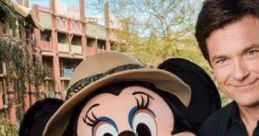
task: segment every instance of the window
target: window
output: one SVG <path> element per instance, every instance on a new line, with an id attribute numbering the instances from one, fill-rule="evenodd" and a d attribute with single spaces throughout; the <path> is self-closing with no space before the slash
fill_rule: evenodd
<path id="1" fill-rule="evenodd" d="M 95 43 L 95 39 L 91 38 L 87 38 L 87 47 L 93 47 Z"/>
<path id="2" fill-rule="evenodd" d="M 60 66 L 61 70 L 60 68 L 61 77 L 66 78 L 71 78 L 73 73 L 75 69 L 79 64 L 82 60 L 78 59 L 60 59 Z"/>
<path id="3" fill-rule="evenodd" d="M 72 45 L 81 45 L 81 36 L 74 35 L 71 42 Z"/>
<path id="4" fill-rule="evenodd" d="M 105 45 L 105 41 L 103 40 L 98 40 L 98 48 L 101 49 L 106 49 Z"/>
<path id="5" fill-rule="evenodd" d="M 43 90 L 46 94 L 47 98 L 48 97 L 54 98 L 55 96 L 55 90 L 54 81 L 52 80 L 45 80 L 43 83 Z"/>
<path id="6" fill-rule="evenodd" d="M 49 42 L 51 37 L 51 31 L 47 30 L 43 31 L 41 31 L 41 39 L 42 41 L 46 41 Z"/>
<path id="7" fill-rule="evenodd" d="M 58 33 L 58 43 L 64 43 L 68 44 L 69 43 L 68 36 L 67 37 L 66 33 Z"/>
<path id="8" fill-rule="evenodd" d="M 48 78 L 52 78 L 53 74 L 53 58 L 48 56 L 43 56 L 42 58 L 42 62 L 45 68 L 46 67 L 48 70 L 50 75 L 48 75 Z"/>

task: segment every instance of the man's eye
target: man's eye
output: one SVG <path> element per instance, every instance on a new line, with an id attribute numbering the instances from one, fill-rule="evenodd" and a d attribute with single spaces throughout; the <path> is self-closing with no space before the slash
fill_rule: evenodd
<path id="1" fill-rule="evenodd" d="M 227 58 L 221 58 L 215 61 L 217 62 L 214 63 L 218 64 L 221 64 L 227 61 Z"/>
<path id="2" fill-rule="evenodd" d="M 249 50 L 247 53 L 247 55 L 253 55 L 259 52 L 258 50 Z"/>

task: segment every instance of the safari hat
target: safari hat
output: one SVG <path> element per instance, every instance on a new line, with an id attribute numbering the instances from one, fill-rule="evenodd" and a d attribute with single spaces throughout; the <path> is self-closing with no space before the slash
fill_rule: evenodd
<path id="1" fill-rule="evenodd" d="M 44 136 L 58 136 L 62 135 L 68 124 L 70 120 L 73 109 L 87 96 L 95 91 L 100 88 L 106 85 L 118 82 L 133 81 L 141 81 L 148 82 L 154 84 L 157 88 L 168 92 L 178 97 L 185 106 L 188 106 L 190 101 L 191 93 L 189 86 L 186 84 L 179 78 L 173 74 L 164 70 L 158 69 L 149 68 L 145 68 L 137 61 L 131 57 L 126 55 L 122 53 L 114 52 L 108 52 L 98 53 L 92 56 L 88 57 L 82 62 L 78 66 L 75 71 L 70 81 L 69 86 L 67 90 L 67 99 L 64 103 L 55 113 L 48 122 L 45 128 L 44 132 Z"/>

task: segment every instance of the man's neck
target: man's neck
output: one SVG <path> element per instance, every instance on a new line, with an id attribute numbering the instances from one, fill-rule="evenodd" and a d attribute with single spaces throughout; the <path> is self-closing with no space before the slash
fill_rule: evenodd
<path id="1" fill-rule="evenodd" d="M 240 113 L 241 120 L 242 120 L 245 126 L 249 136 L 252 136 L 253 132 L 257 125 L 257 123 L 259 120 L 259 104 L 256 104 L 258 105 L 247 107 L 249 106 L 242 106 L 238 105 Z"/>

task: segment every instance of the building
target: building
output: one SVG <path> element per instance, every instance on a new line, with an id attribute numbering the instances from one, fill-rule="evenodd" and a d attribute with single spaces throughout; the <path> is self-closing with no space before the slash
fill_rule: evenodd
<path id="1" fill-rule="evenodd" d="M 2 0 L 0 2 L 1 6 L 0 13 L 1 18 L 0 21 L 0 31 L 1 49 L 6 45 L 10 46 L 11 45 L 16 45 L 17 47 L 21 46 L 32 47 L 35 43 L 33 39 L 33 29 L 36 28 L 40 30 L 42 29 L 36 18 L 35 14 L 29 9 L 25 7 L 13 3 L 9 1 Z M 17 100 L 19 97 L 21 91 L 16 91 L 20 88 L 15 88 L 16 82 L 11 82 L 10 77 L 8 77 L 8 64 L 1 56 L 0 65 L 0 111 L 1 119 L 5 118 L 8 119 L 11 124 L 16 124 L 16 119 L 17 111 L 22 108 L 21 104 Z M 11 23 L 6 20 L 13 21 Z M 19 21 L 22 25 L 18 25 Z M 19 42 L 13 42 L 17 40 Z M 12 43 L 13 44 L 7 44 Z"/>
<path id="2" fill-rule="evenodd" d="M 77 8 L 70 6 L 65 3 L 59 3 L 55 0 L 49 0 L 49 7 L 42 7 L 38 5 L 34 5 L 30 11 L 38 27 L 34 27 L 32 32 L 31 39 L 34 43 L 33 45 L 35 49 L 35 56 L 39 57 L 43 65 L 46 65 L 51 71 L 51 77 L 46 77 L 43 83 L 37 92 L 40 92 L 40 97 L 36 96 L 36 89 L 32 86 L 28 85 L 27 89 L 23 95 L 24 101 L 23 110 L 25 111 L 39 99 L 50 97 L 64 99 L 66 94 L 66 89 L 68 86 L 69 81 L 77 65 L 88 56 L 100 52 L 111 50 L 111 47 L 116 40 L 115 34 L 109 26 L 109 9 L 108 2 L 105 3 L 105 12 L 104 16 L 105 20 L 105 26 L 99 25 L 96 18 L 89 18 L 85 16 L 85 0 L 79 0 L 80 6 Z M 16 0 L 20 7 L 28 7 L 30 1 L 26 0 Z M 0 90 L 2 90 L 2 96 L 6 96 L 5 87 L 5 82 L 0 79 Z M 14 123 L 16 119 L 15 115 L 16 111 L 12 111 L 12 115 L 10 112 L 7 113 L 10 121 Z M 4 97 L 1 102 L 0 98 L 0 105 L 8 105 Z M 0 72 L 4 73 L 6 70 L 5 66 L 0 67 Z"/>

